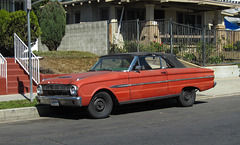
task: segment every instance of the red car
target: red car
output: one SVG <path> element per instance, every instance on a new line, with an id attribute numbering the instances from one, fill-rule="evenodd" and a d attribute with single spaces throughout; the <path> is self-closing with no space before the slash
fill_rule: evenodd
<path id="1" fill-rule="evenodd" d="M 125 54 L 113 54 L 100 57 L 99 61 L 93 66 L 89 72 L 70 75 L 54 78 L 44 80 L 38 85 L 37 90 L 38 95 L 36 98 L 39 104 L 48 104 L 52 106 L 74 106 L 78 107 L 82 106 L 86 106 L 89 115 L 94 118 L 103 118 L 108 117 L 111 112 L 114 105 L 118 105 L 130 103 L 146 101 L 169 98 L 177 98 L 179 103 L 183 106 L 189 107 L 194 104 L 197 90 L 202 91 L 212 88 L 217 84 L 214 81 L 214 71 L 209 69 L 201 68 L 186 68 L 173 54 L 159 53 L 129 53 Z"/>

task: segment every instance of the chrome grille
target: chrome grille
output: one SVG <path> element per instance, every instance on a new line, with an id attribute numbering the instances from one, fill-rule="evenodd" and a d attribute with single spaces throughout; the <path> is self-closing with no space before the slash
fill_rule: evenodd
<path id="1" fill-rule="evenodd" d="M 42 85 L 43 93 L 43 95 L 47 96 L 50 95 L 70 95 L 70 90 L 69 92 L 71 85 L 55 84 L 45 84 L 47 85 Z"/>

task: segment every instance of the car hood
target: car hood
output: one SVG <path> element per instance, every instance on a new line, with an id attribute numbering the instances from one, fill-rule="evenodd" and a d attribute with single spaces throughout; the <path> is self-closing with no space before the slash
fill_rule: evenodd
<path id="1" fill-rule="evenodd" d="M 44 79 L 41 83 L 42 84 L 69 84 L 74 81 L 76 81 L 89 77 L 105 74 L 110 73 L 112 72 L 106 71 L 98 71 L 96 72 L 88 72 L 84 73 L 72 74 L 62 76 L 53 78 Z"/>

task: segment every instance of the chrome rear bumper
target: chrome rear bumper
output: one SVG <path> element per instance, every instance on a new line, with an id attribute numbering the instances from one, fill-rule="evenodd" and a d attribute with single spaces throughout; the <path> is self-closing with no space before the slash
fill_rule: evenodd
<path id="1" fill-rule="evenodd" d="M 214 88 L 216 86 L 217 82 L 214 81 Z"/>
<path id="2" fill-rule="evenodd" d="M 82 99 L 81 97 L 77 97 L 61 96 L 36 96 L 36 99 L 39 104 L 44 104 L 54 106 L 73 106 L 78 107 L 82 106 Z"/>

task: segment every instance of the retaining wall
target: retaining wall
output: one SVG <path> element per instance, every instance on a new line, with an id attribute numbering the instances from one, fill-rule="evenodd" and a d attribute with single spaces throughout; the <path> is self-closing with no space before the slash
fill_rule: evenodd
<path id="1" fill-rule="evenodd" d="M 93 53 L 99 55 L 107 55 L 108 53 L 108 22 L 106 21 L 99 21 L 95 22 L 82 22 L 78 24 L 74 24 L 68 25 L 66 27 L 66 33 L 62 40 L 62 41 L 59 47 L 58 46 L 58 51 L 71 51 L 69 50 L 76 51 L 85 51 Z M 48 48 L 44 45 L 41 44 L 41 39 L 39 39 L 38 48 L 39 51 L 48 51 Z"/>
<path id="2" fill-rule="evenodd" d="M 239 70 L 238 65 L 229 65 L 225 66 L 214 66 L 204 67 L 207 68 L 214 70 L 215 78 L 226 78 L 235 77 L 239 77 Z"/>

